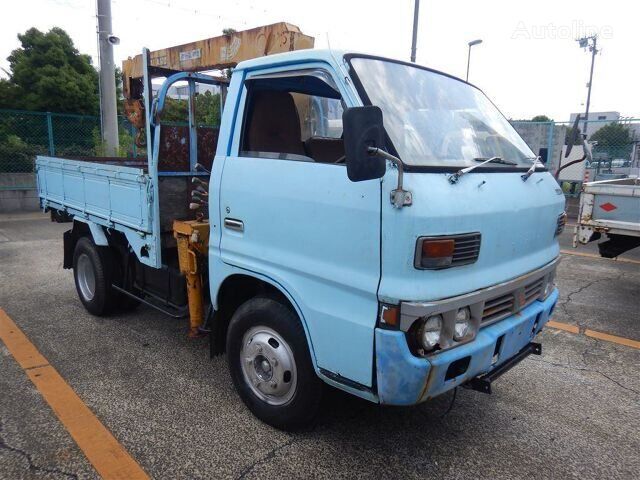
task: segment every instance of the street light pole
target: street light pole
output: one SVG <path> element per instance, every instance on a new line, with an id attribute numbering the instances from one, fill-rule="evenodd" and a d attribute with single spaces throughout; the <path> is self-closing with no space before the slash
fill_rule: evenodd
<path id="1" fill-rule="evenodd" d="M 470 59 L 471 47 L 478 44 L 482 43 L 482 39 L 475 39 L 477 40 L 470 41 L 468 44 L 468 59 L 467 64 L 466 81 L 468 82 L 469 77 Z"/>
<path id="2" fill-rule="evenodd" d="M 411 62 L 415 64 L 416 58 L 417 36 L 418 24 L 419 10 L 419 6 L 420 0 L 414 0 L 414 6 L 413 29 L 412 39 L 411 56 Z"/>
<path id="3" fill-rule="evenodd" d="M 584 37 L 577 40 L 579 43 L 580 47 L 588 48 L 592 55 L 591 61 L 589 82 L 588 85 L 588 91 L 586 103 L 584 123 L 583 126 L 583 133 L 585 140 L 587 135 L 588 119 L 593 75 L 594 70 L 595 56 L 598 52 L 597 45 L 597 35 L 594 34 L 588 37 Z"/>

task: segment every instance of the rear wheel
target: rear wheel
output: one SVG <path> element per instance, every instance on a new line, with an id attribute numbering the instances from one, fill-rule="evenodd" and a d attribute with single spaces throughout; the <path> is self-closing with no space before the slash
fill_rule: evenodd
<path id="1" fill-rule="evenodd" d="M 229 367 L 234 384 L 242 400 L 257 418 L 277 428 L 288 430 L 303 428 L 312 422 L 320 405 L 323 384 L 314 371 L 303 327 L 297 315 L 290 309 L 275 300 L 268 298 L 254 298 L 243 304 L 232 317 L 227 334 L 227 352 Z"/>
<path id="2" fill-rule="evenodd" d="M 111 288 L 112 280 L 111 272 L 112 272 L 111 256 L 108 248 L 96 246 L 89 237 L 81 237 L 76 244 L 73 257 L 73 267 L 75 284 L 79 298 L 85 307 L 90 313 L 100 316 L 109 313 L 113 305 L 113 292 Z"/>

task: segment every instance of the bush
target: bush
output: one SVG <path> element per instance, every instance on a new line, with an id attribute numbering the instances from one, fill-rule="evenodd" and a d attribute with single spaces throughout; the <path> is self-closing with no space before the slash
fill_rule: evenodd
<path id="1" fill-rule="evenodd" d="M 8 135 L 0 141 L 0 172 L 12 173 L 17 172 L 34 172 L 34 161 L 36 153 L 35 148 L 29 145 L 16 135 Z"/>

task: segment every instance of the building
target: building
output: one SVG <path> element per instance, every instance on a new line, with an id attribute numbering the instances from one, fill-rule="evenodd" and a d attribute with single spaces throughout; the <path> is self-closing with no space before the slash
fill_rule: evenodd
<path id="1" fill-rule="evenodd" d="M 541 157 L 542 161 L 552 172 L 556 171 L 559 165 L 560 157 L 564 143 L 567 127 L 566 125 L 556 124 L 549 122 L 512 121 L 511 124 L 535 154 Z"/>
<path id="2" fill-rule="evenodd" d="M 602 127 L 609 124 L 620 120 L 621 116 L 619 112 L 611 111 L 606 112 L 590 112 L 588 118 L 587 131 L 581 133 L 586 133 L 588 138 L 594 133 Z M 573 124 L 577 116 L 581 116 L 579 127 L 583 131 L 584 112 L 580 113 L 572 113 L 570 117 L 570 123 Z"/>

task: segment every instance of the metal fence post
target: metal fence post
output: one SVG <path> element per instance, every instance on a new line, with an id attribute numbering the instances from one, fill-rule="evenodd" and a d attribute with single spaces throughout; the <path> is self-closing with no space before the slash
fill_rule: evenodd
<path id="1" fill-rule="evenodd" d="M 135 159 L 137 156 L 137 147 L 135 137 L 136 133 L 136 129 L 132 123 L 129 123 L 129 131 L 132 138 L 132 154 Z"/>
<path id="2" fill-rule="evenodd" d="M 51 112 L 46 112 L 47 126 L 48 137 L 49 151 L 49 155 L 51 156 L 55 156 L 55 147 L 53 134 L 52 117 Z"/>
<path id="3" fill-rule="evenodd" d="M 548 168 L 552 166 L 555 159 L 554 152 L 553 144 L 554 136 L 555 121 L 551 121 L 547 124 L 549 129 L 548 136 L 547 164 Z"/>

